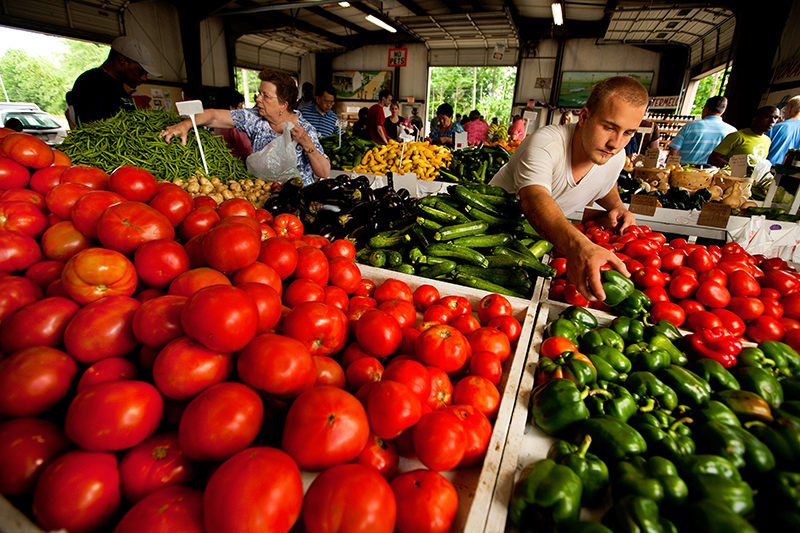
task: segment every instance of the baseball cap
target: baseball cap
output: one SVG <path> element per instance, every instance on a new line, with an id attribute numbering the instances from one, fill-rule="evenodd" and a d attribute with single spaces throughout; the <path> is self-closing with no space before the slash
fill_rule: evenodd
<path id="1" fill-rule="evenodd" d="M 157 71 L 153 65 L 152 57 L 149 50 L 141 42 L 131 37 L 125 36 L 121 36 L 112 41 L 111 48 L 129 59 L 137 62 L 146 70 L 149 75 L 156 77 L 161 77 L 161 73 Z"/>

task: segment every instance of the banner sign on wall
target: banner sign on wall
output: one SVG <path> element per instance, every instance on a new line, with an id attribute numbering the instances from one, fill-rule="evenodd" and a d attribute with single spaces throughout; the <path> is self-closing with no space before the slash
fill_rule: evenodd
<path id="1" fill-rule="evenodd" d="M 650 104 L 649 109 L 673 109 L 677 108 L 680 98 L 679 94 L 675 96 L 661 97 L 656 97 L 652 98 Z"/>
<path id="2" fill-rule="evenodd" d="M 388 64 L 389 67 L 405 67 L 407 63 L 407 48 L 392 48 L 394 49 L 389 49 Z"/>
<path id="3" fill-rule="evenodd" d="M 781 63 L 776 69 L 773 78 L 772 83 L 774 84 L 790 82 L 800 80 L 800 57 L 798 57 Z"/>

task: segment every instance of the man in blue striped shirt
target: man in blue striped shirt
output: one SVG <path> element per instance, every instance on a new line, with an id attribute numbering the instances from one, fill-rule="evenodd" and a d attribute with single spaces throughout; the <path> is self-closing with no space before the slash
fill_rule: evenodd
<path id="1" fill-rule="evenodd" d="M 337 124 L 338 117 L 332 110 L 335 100 L 335 90 L 331 85 L 318 87 L 315 103 L 299 109 L 302 117 L 312 124 L 317 131 L 320 138 L 335 133 L 339 133 L 341 130 Z"/>
<path id="2" fill-rule="evenodd" d="M 727 98 L 719 96 L 715 96 L 708 99 L 701 113 L 702 120 L 696 120 L 683 127 L 669 145 L 669 155 L 681 155 L 681 165 L 696 165 L 707 164 L 708 158 L 711 153 L 728 134 L 735 132 L 736 128 L 724 122 L 721 117 L 727 106 Z"/>

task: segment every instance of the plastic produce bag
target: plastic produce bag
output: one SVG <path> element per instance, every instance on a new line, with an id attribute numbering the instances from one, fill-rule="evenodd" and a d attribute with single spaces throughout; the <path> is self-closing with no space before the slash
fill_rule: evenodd
<path id="1" fill-rule="evenodd" d="M 296 141 L 292 140 L 291 131 L 295 124 L 286 122 L 282 124 L 284 130 L 282 135 L 275 138 L 263 149 L 250 155 L 246 161 L 248 173 L 255 177 L 267 181 L 284 182 L 298 175 L 297 164 Z"/>

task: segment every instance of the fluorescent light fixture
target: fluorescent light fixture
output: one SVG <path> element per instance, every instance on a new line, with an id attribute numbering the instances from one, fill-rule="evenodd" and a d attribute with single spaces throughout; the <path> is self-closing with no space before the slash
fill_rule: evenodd
<path id="1" fill-rule="evenodd" d="M 563 25 L 564 20 L 563 17 L 562 6 L 560 2 L 553 2 L 551 5 L 552 13 L 555 26 L 556 25 Z"/>
<path id="2" fill-rule="evenodd" d="M 340 7 L 341 7 L 345 8 L 350 7 L 350 3 L 346 1 L 343 1 L 338 3 Z"/>
<path id="3" fill-rule="evenodd" d="M 383 21 L 372 15 L 367 15 L 366 20 L 377 26 L 381 27 L 383 29 L 392 33 L 396 33 L 397 31 L 396 29 Z"/>

